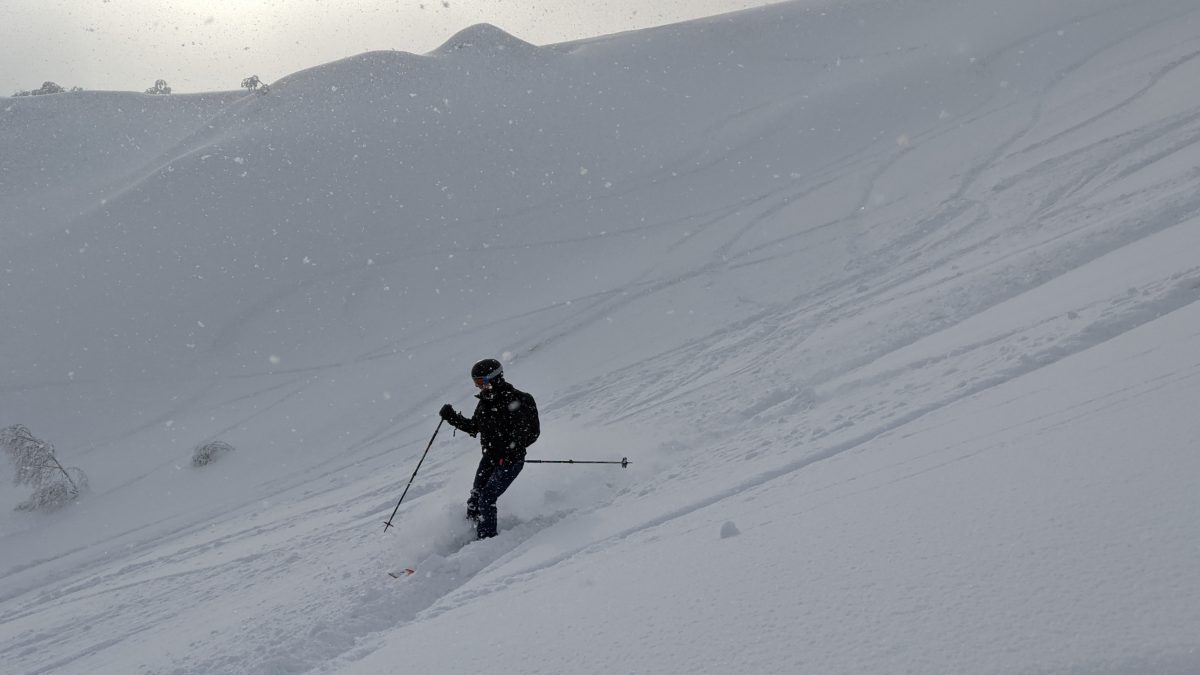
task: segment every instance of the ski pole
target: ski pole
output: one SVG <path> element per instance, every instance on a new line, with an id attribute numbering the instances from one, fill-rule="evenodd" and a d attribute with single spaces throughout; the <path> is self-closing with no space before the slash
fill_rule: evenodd
<path id="1" fill-rule="evenodd" d="M 525 460 L 525 463 L 539 463 L 537 464 L 548 463 L 577 464 L 620 464 L 624 469 L 631 463 L 626 456 L 619 461 L 598 461 L 576 460 Z"/>
<path id="2" fill-rule="evenodd" d="M 402 495 L 395 508 L 391 517 L 385 523 L 385 533 L 392 525 L 392 520 L 395 516 L 421 465 L 439 431 L 444 419 L 438 422 L 439 423 L 428 444 Z"/>

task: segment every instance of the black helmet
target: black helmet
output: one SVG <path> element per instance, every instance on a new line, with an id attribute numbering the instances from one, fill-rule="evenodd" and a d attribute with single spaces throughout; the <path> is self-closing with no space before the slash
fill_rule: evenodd
<path id="1" fill-rule="evenodd" d="M 502 365 L 498 360 L 492 359 L 485 359 L 478 362 L 472 367 L 471 372 L 472 379 L 478 384 L 486 384 L 503 379 L 503 369 Z"/>

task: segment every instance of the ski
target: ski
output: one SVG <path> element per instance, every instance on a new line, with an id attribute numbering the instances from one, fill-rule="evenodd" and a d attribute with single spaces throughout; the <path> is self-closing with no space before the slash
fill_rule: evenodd
<path id="1" fill-rule="evenodd" d="M 406 568 L 398 572 L 393 572 L 389 571 L 388 574 L 390 577 L 398 579 L 409 576 L 415 574 L 415 570 L 410 568 Z"/>

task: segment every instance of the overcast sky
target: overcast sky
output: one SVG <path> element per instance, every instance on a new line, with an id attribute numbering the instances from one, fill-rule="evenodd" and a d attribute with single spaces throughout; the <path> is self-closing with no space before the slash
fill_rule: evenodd
<path id="1" fill-rule="evenodd" d="M 421 53 L 432 50 L 460 29 L 479 22 L 491 23 L 531 43 L 547 44 L 733 11 L 780 0 L 0 0 L 0 95 L 39 87 L 44 80 L 87 89 L 143 90 L 162 77 L 179 93 L 237 88 L 242 78 L 257 73 L 266 83 L 307 67 L 370 50 L 393 49 Z"/>

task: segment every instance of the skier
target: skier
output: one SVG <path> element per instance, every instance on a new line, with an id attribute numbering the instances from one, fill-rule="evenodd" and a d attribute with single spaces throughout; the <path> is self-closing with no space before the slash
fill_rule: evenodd
<path id="1" fill-rule="evenodd" d="M 479 400 L 472 418 L 466 418 L 447 403 L 440 410 L 440 417 L 456 428 L 473 436 L 480 435 L 482 455 L 467 504 L 467 518 L 475 522 L 478 539 L 493 537 L 497 534 L 497 500 L 508 488 L 523 469 L 527 447 L 537 440 L 540 430 L 536 404 L 532 396 L 515 388 L 504 379 L 502 364 L 494 359 L 484 359 L 475 364 L 471 371 L 473 382 L 480 391 L 476 396 Z"/>

